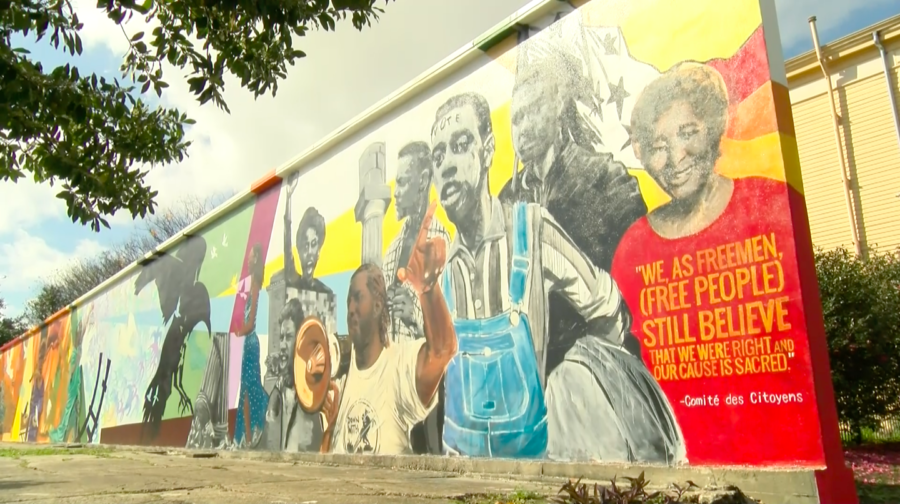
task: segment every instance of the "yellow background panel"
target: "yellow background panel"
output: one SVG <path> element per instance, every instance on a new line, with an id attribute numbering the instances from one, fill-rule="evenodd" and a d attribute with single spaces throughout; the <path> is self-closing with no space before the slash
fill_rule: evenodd
<path id="1" fill-rule="evenodd" d="M 670 0 L 628 0 L 606 1 L 596 0 L 581 7 L 584 25 L 598 27 L 620 26 L 632 58 L 651 65 L 663 72 L 680 62 L 688 60 L 701 62 L 731 58 L 760 25 L 762 21 L 757 0 L 731 0 L 725 1 L 699 0 L 695 2 L 678 2 Z M 495 62 L 511 72 L 515 72 L 517 53 L 517 35 L 512 35 L 485 51 Z"/>
<path id="2" fill-rule="evenodd" d="M 620 26 L 632 57 L 638 60 L 652 65 L 664 72 L 680 61 L 690 60 L 704 62 L 714 59 L 731 57 L 760 25 L 762 21 L 759 0 L 697 0 L 683 1 L 661 0 L 620 0 L 606 1 L 596 0 L 581 6 L 586 26 Z"/>

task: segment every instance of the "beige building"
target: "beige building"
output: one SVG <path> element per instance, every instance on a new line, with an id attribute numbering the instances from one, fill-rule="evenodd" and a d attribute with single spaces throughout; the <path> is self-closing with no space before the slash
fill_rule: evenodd
<path id="1" fill-rule="evenodd" d="M 821 44 L 819 54 L 814 50 L 786 61 L 786 67 L 812 238 L 815 245 L 828 249 L 843 246 L 851 250 L 857 248 L 864 254 L 871 250 L 897 249 L 900 245 L 900 112 L 900 14 L 835 41 Z M 829 88 L 826 73 L 830 76 L 833 104 L 829 103 Z"/>

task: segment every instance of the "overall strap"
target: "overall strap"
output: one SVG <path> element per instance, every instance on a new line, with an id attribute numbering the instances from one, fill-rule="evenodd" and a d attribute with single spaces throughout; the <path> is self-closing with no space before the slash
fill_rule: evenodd
<path id="1" fill-rule="evenodd" d="M 442 274 L 441 285 L 442 292 L 449 312 L 450 312 L 452 318 L 456 319 L 455 297 L 455 293 L 452 287 L 452 278 L 451 270 L 453 266 L 451 261 L 448 261 Z"/>
<path id="2" fill-rule="evenodd" d="M 530 256 L 529 252 L 530 232 L 527 216 L 528 205 L 523 202 L 518 202 L 513 205 L 512 218 L 512 256 L 509 279 L 509 288 L 510 302 L 514 309 L 522 304 L 526 294 L 528 281 L 528 272 L 530 268 Z"/>

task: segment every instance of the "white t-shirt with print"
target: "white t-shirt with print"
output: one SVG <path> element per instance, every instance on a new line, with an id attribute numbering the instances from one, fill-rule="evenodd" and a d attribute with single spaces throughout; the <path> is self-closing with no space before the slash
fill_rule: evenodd
<path id="1" fill-rule="evenodd" d="M 419 351 L 425 339 L 392 344 L 383 350 L 375 363 L 366 370 L 359 370 L 356 365 L 355 352 L 351 353 L 351 363 L 344 387 L 332 442 L 332 453 L 400 454 L 410 453 L 408 434 L 415 424 L 425 419 L 436 404 L 436 393 L 429 406 L 423 405 L 418 396 L 416 385 L 416 369 Z"/>

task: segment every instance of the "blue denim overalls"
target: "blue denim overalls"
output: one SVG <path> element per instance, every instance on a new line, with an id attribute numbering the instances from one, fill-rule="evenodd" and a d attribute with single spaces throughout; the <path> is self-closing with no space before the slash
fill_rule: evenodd
<path id="1" fill-rule="evenodd" d="M 547 413 L 528 315 L 522 311 L 531 265 L 525 204 L 517 203 L 513 208 L 512 227 L 513 254 L 509 280 L 510 311 L 487 319 L 455 319 L 454 324 L 458 340 L 458 352 L 449 365 L 445 377 L 445 420 L 443 428 L 443 440 L 446 448 L 465 456 L 516 458 L 540 458 L 545 455 L 547 444 Z M 449 310 L 454 313 L 455 302 L 448 267 L 443 275 L 442 286 Z"/>

